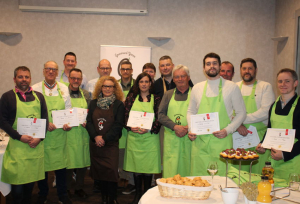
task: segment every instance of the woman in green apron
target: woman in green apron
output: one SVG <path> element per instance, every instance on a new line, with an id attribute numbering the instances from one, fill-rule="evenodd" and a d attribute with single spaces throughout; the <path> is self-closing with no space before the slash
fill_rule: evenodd
<path id="1" fill-rule="evenodd" d="M 133 203 L 138 203 L 139 200 L 142 194 L 142 180 L 144 177 L 144 191 L 146 192 L 151 186 L 152 176 L 161 172 L 160 142 L 158 133 L 161 125 L 158 121 L 158 109 L 160 102 L 160 97 L 152 95 L 152 89 L 153 83 L 151 77 L 146 73 L 141 73 L 137 78 L 133 87 L 125 102 L 125 123 L 126 125 L 131 111 L 138 111 L 148 113 L 154 113 L 155 115 L 151 130 L 135 127 L 128 127 L 129 133 L 128 132 L 127 143 L 125 148 L 124 171 L 134 172 L 134 177 L 136 189 L 136 194 Z"/>
<path id="2" fill-rule="evenodd" d="M 91 138 L 90 143 L 91 166 L 90 173 L 92 178 L 98 181 L 99 179 L 103 203 L 117 203 L 117 193 L 118 171 L 119 147 L 119 139 L 122 134 L 122 129 L 124 125 L 124 105 L 122 101 L 123 97 L 122 91 L 116 79 L 110 76 L 102 76 L 96 84 L 93 94 L 93 99 L 90 103 L 87 118 L 87 123 L 86 128 Z"/>
<path id="3" fill-rule="evenodd" d="M 293 147 L 291 152 L 286 152 L 271 148 L 271 163 L 274 169 L 274 177 L 284 179 L 288 181 L 290 173 L 300 173 L 300 142 L 298 141 L 300 138 L 300 109 L 299 96 L 295 92 L 296 88 L 298 84 L 298 77 L 295 71 L 287 68 L 286 68 L 279 71 L 277 75 L 277 86 L 281 95 L 277 99 L 274 104 L 270 107 L 268 128 L 291 129 L 295 129 L 296 133 Z M 262 147 L 262 141 L 256 148 L 258 152 L 263 153 L 267 150 Z"/>

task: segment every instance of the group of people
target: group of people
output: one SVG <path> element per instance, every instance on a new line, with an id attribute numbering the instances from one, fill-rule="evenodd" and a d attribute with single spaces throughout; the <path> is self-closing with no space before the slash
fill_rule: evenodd
<path id="1" fill-rule="evenodd" d="M 57 194 L 61 203 L 72 203 L 69 197 L 73 173 L 76 172 L 76 182 L 74 194 L 84 198 L 88 195 L 83 191 L 85 171 L 90 165 L 90 175 L 94 180 L 94 190 L 101 191 L 103 204 L 117 203 L 117 189 L 119 179 L 126 179 L 134 186 L 135 196 L 132 203 L 137 204 L 142 195 L 152 186 L 153 174 L 163 173 L 163 177 L 171 177 L 177 174 L 184 176 L 202 176 L 208 174 L 206 167 L 210 160 L 218 163 L 218 175 L 225 176 L 225 162 L 218 156 L 222 150 L 232 148 L 233 144 L 232 134 L 236 131 L 241 135 L 246 136 L 250 125 L 256 127 L 261 143 L 255 148 L 260 155 L 258 162 L 253 165 L 253 172 L 260 173 L 265 161 L 271 161 L 275 171 L 275 177 L 287 179 L 288 172 L 298 172 L 300 163 L 300 145 L 298 141 L 300 134 L 298 121 L 300 110 L 298 103 L 298 96 L 295 91 L 298 84 L 298 78 L 296 72 L 290 69 L 281 69 L 277 76 L 277 84 L 280 94 L 276 101 L 271 84 L 255 78 L 259 68 L 254 59 L 248 58 L 243 59 L 240 64 L 241 81 L 235 84 L 231 81 L 234 74 L 234 66 L 229 61 L 221 62 L 220 56 L 215 53 L 208 53 L 203 59 L 203 71 L 207 80 L 193 85 L 188 67 L 181 65 L 174 66 L 170 56 L 162 56 L 159 60 L 160 79 L 155 80 L 156 69 L 153 63 L 146 63 L 135 80 L 132 76 L 133 66 L 130 61 L 122 61 L 120 69 L 121 79 L 117 80 L 110 75 L 112 68 L 110 62 L 104 59 L 99 62 L 97 69 L 99 77 L 89 81 L 80 69 L 76 68 L 77 62 L 75 53 L 70 52 L 65 55 L 63 62 L 66 69 L 59 72 L 57 63 L 53 61 L 45 62 L 43 72 L 45 79 L 30 87 L 31 78 L 30 71 L 26 66 L 17 67 L 14 72 L 15 88 L 3 94 L 0 103 L 0 126 L 10 137 L 3 161 L 1 181 L 11 184 L 14 203 L 30 203 L 34 182 L 38 181 L 39 193 L 37 204 L 46 202 L 48 193 L 48 171 L 55 171 Z M 273 149 L 266 149 L 261 145 L 267 128 L 296 129 L 295 143 L 291 153 Z M 89 109 L 86 122 L 76 127 L 71 127 L 67 124 L 57 129 L 52 120 L 52 111 L 69 109 L 73 107 Z M 205 135 L 197 135 L 191 131 L 191 115 L 218 112 L 221 130 Z M 26 135 L 20 135 L 17 131 L 17 118 L 41 118 L 47 120 L 46 135 L 45 140 Z M 151 129 L 126 126 L 132 110 L 155 114 Z M 249 166 L 245 162 L 242 166 L 243 170 L 249 171 Z"/>

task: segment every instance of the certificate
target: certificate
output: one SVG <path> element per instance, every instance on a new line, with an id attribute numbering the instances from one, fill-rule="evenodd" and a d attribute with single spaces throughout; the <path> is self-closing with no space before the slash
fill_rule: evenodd
<path id="1" fill-rule="evenodd" d="M 67 124 L 72 127 L 73 126 L 79 126 L 77 111 L 77 109 L 67 109 L 69 110 L 64 110 L 52 111 L 53 123 L 56 127 L 57 128 L 63 128 L 63 125 L 66 124 Z"/>
<path id="2" fill-rule="evenodd" d="M 233 147 L 234 149 L 241 148 L 247 149 L 248 148 L 255 147 L 259 144 L 260 140 L 258 135 L 256 127 L 250 125 L 248 129 L 248 134 L 245 136 L 240 135 L 238 132 L 234 132 L 232 135 L 233 139 Z"/>
<path id="3" fill-rule="evenodd" d="M 33 137 L 34 138 L 45 138 L 46 128 L 46 119 L 28 118 L 18 118 L 17 123 L 17 132 L 22 135 L 28 135 Z"/>
<path id="4" fill-rule="evenodd" d="M 266 133 L 265 138 L 262 144 L 262 147 L 269 149 L 273 148 L 279 150 L 289 152 L 291 152 L 292 149 L 294 144 L 295 134 L 296 130 L 294 129 L 282 129 L 268 128 Z"/>
<path id="5" fill-rule="evenodd" d="M 154 113 L 143 112 L 137 111 L 130 111 L 129 116 L 129 118 L 127 124 L 128 127 L 139 127 L 141 128 L 150 130 L 152 127 L 154 117 Z"/>
<path id="6" fill-rule="evenodd" d="M 191 115 L 191 132 L 196 134 L 198 135 L 211 134 L 216 131 L 219 131 L 220 129 L 218 112 L 215 112 L 211 113 L 207 113 L 203 114 Z"/>
<path id="7" fill-rule="evenodd" d="M 88 111 L 88 109 L 80 108 L 74 108 L 72 109 L 77 109 L 77 113 L 79 125 L 80 124 L 86 123 L 86 119 Z"/>

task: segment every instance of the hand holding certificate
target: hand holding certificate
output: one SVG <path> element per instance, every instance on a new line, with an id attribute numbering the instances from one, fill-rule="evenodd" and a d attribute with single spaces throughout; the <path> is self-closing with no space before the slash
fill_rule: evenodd
<path id="1" fill-rule="evenodd" d="M 262 144 L 262 147 L 265 148 L 269 149 L 274 148 L 274 149 L 288 152 L 292 152 L 290 151 L 292 150 L 295 138 L 295 133 L 296 133 L 295 129 L 282 129 L 268 128 L 267 131 L 265 138 Z"/>
<path id="2" fill-rule="evenodd" d="M 26 135 L 31 136 L 34 138 L 45 138 L 46 126 L 46 119 L 28 118 L 18 118 L 17 125 L 17 132 L 22 135 Z"/>
<path id="3" fill-rule="evenodd" d="M 53 123 L 56 127 L 57 128 L 63 128 L 63 125 L 66 124 L 71 127 L 78 126 L 79 126 L 77 111 L 77 109 L 67 109 L 69 110 L 64 110 L 52 111 Z"/>
<path id="4" fill-rule="evenodd" d="M 154 113 L 143 112 L 137 111 L 130 111 L 129 118 L 127 124 L 128 127 L 137 127 L 150 130 L 151 129 L 154 117 Z"/>
<path id="5" fill-rule="evenodd" d="M 233 147 L 234 149 L 241 148 L 247 149 L 248 148 L 255 147 L 259 144 L 260 140 L 258 135 L 256 127 L 255 127 L 251 125 L 250 126 L 248 129 L 248 133 L 247 136 L 243 136 L 238 133 L 239 132 L 235 132 L 232 134 L 233 140 Z"/>
<path id="6" fill-rule="evenodd" d="M 197 135 L 211 134 L 216 131 L 219 131 L 220 129 L 218 112 L 215 112 L 211 113 L 207 113 L 203 114 L 191 115 L 191 132 L 196 134 Z"/>

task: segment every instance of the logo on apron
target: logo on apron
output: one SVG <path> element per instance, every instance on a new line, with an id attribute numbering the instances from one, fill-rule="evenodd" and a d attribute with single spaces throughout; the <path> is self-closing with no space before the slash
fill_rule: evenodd
<path id="1" fill-rule="evenodd" d="M 31 115 L 27 115 L 26 118 L 36 118 L 38 117 L 34 114 L 29 114 Z"/>
<path id="2" fill-rule="evenodd" d="M 103 124 L 105 124 L 103 123 L 107 121 L 103 118 L 99 118 L 98 121 L 99 121 L 98 124 L 99 130 L 102 130 L 104 128 Z"/>
<path id="3" fill-rule="evenodd" d="M 174 115 L 175 117 L 175 121 L 174 121 L 177 125 L 181 125 L 181 117 L 185 117 L 183 115 L 179 114 L 178 115 Z"/>

